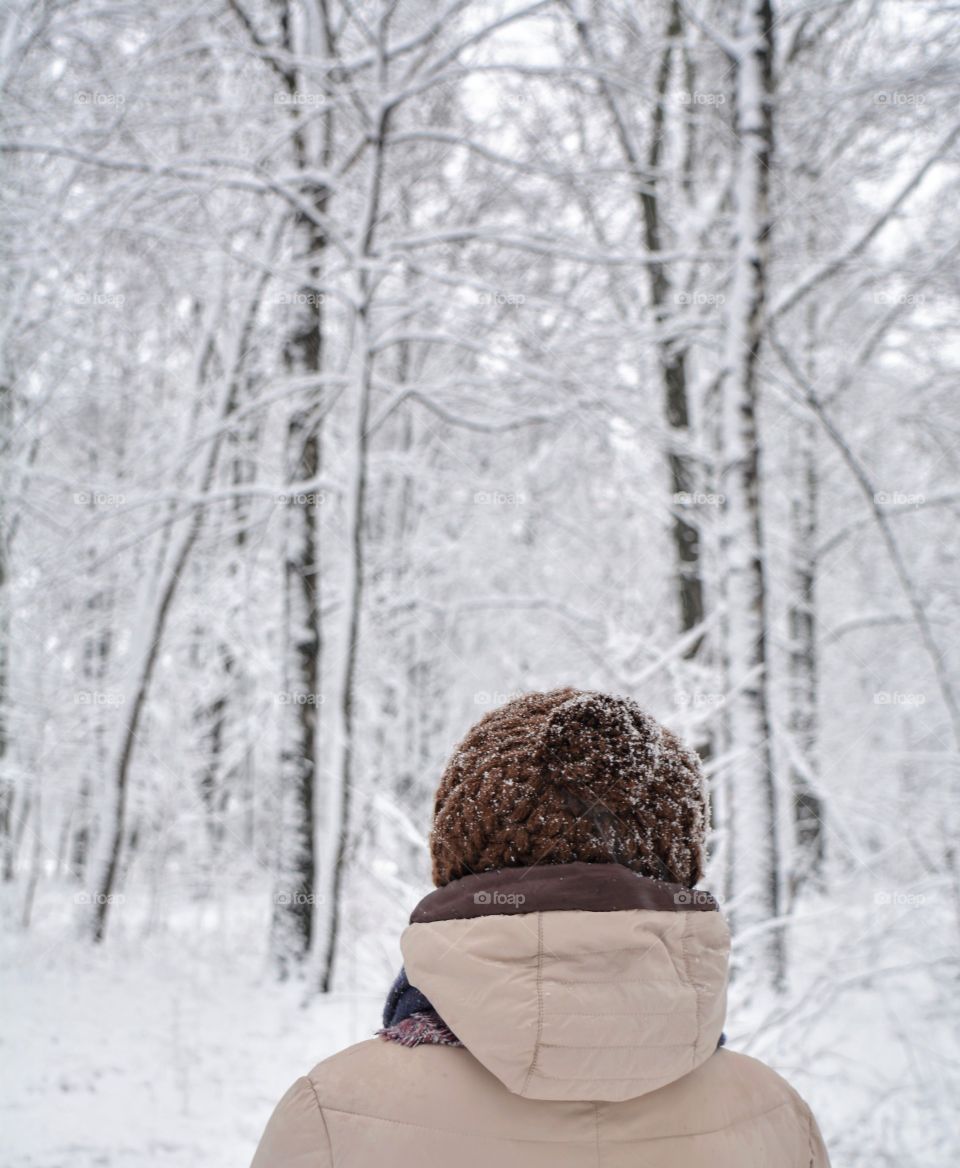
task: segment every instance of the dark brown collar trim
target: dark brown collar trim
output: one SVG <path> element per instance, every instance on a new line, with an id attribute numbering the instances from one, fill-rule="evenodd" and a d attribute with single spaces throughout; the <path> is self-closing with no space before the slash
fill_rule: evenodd
<path id="1" fill-rule="evenodd" d="M 718 904 L 712 895 L 706 892 L 642 876 L 622 865 L 576 862 L 565 864 L 545 864 L 531 867 L 502 869 L 465 876 L 428 894 L 414 909 L 410 918 L 410 924 L 474 918 L 491 915 L 513 915 L 545 911 L 614 911 L 640 909 L 663 911 L 718 911 Z"/>

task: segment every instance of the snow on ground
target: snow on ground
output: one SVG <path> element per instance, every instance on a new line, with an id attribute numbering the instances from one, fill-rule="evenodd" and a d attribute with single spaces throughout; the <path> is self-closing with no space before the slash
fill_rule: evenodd
<path id="1" fill-rule="evenodd" d="M 292 1082 L 321 1059 L 348 1044 L 370 1037 L 378 1025 L 384 994 L 367 991 L 313 999 L 305 1006 L 303 984 L 276 985 L 266 971 L 258 920 L 256 947 L 236 946 L 231 953 L 217 934 L 170 932 L 153 937 L 122 936 L 100 949 L 40 930 L 0 941 L 0 992 L 4 1020 L 0 1042 L 0 1168 L 246 1168 L 274 1103 Z"/>

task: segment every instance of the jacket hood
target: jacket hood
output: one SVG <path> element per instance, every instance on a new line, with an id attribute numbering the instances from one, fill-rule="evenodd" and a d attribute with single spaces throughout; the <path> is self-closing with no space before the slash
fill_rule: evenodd
<path id="1" fill-rule="evenodd" d="M 716 1051 L 725 1016 L 729 931 L 714 899 L 707 893 L 643 877 L 620 865 L 574 863 L 502 870 L 465 877 L 430 893 L 416 908 L 400 942 L 407 974 L 469 1051 L 514 1094 L 535 1099 L 618 1101 L 649 1093 L 693 1071 Z"/>

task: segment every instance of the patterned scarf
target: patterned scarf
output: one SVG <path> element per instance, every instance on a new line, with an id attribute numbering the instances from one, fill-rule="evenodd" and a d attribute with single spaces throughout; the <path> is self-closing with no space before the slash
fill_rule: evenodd
<path id="1" fill-rule="evenodd" d="M 411 1047 L 422 1045 L 438 1045 L 459 1047 L 463 1045 L 442 1020 L 424 994 L 409 983 L 405 970 L 402 966 L 388 994 L 383 1013 L 383 1028 L 376 1033 L 385 1040 Z"/>

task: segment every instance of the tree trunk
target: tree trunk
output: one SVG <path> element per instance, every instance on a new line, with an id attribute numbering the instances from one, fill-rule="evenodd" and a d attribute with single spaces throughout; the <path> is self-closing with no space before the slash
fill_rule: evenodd
<path id="1" fill-rule="evenodd" d="M 652 313 L 658 325 L 657 348 L 664 416 L 670 433 L 666 457 L 669 489 L 677 619 L 681 636 L 700 626 L 705 617 L 700 530 L 688 507 L 699 485 L 696 462 L 690 451 L 690 416 L 686 350 L 670 334 L 670 319 L 675 309 L 673 284 L 665 264 L 654 262 L 646 265 Z M 605 66 L 586 19 L 575 16 L 577 33 L 591 63 L 601 71 L 600 86 L 630 175 L 646 248 L 653 255 L 663 247 L 661 204 L 666 195 L 658 186 L 668 95 L 673 56 L 682 28 L 679 4 L 670 1 L 665 43 L 658 68 L 648 146 L 644 155 L 621 105 L 616 87 L 602 71 Z M 693 639 L 683 655 L 690 660 L 700 652 L 702 639 Z M 709 756 L 709 743 L 701 743 L 701 754 Z"/>
<path id="2" fill-rule="evenodd" d="M 274 904 L 272 945 L 278 972 L 283 977 L 306 960 L 315 944 L 317 908 L 317 780 L 320 762 L 321 663 L 323 650 L 320 529 L 317 493 L 307 488 L 304 498 L 288 497 L 287 553 L 284 584 L 286 648 L 285 685 L 290 718 L 281 749 L 281 828 L 279 878 Z M 297 376 L 320 376 L 324 362 L 324 317 L 321 287 L 327 241 L 314 216 L 302 214 L 294 219 L 294 235 L 302 241 L 307 268 L 298 298 L 298 321 L 284 352 L 287 368 Z M 323 453 L 322 416 L 317 399 L 308 395 L 291 414 L 286 435 L 288 472 L 293 482 L 314 482 L 320 474 Z M 312 8 L 301 29 L 294 5 L 286 4 L 281 19 L 283 44 L 291 57 L 328 57 L 332 51 L 329 32 L 319 9 Z M 293 101 L 290 107 L 295 128 L 291 139 L 296 167 L 304 173 L 328 166 L 333 138 L 333 116 L 330 109 L 322 113 L 314 133 L 300 123 L 300 107 Z M 321 184 L 304 183 L 304 193 L 317 217 L 327 212 L 329 191 Z M 295 99 L 301 82 L 298 70 L 292 66 L 282 74 L 288 93 Z"/>
<path id="3" fill-rule="evenodd" d="M 758 361 L 762 341 L 769 232 L 769 180 L 773 146 L 773 16 L 769 0 L 744 0 L 741 10 L 735 76 L 734 109 L 738 143 L 734 192 L 734 251 L 720 387 L 725 497 L 722 554 L 726 603 L 725 627 L 729 698 L 726 706 L 733 772 L 731 783 L 737 910 L 740 927 L 756 931 L 748 950 L 752 975 L 761 983 L 779 985 L 785 973 L 782 931 L 768 924 L 780 915 L 780 869 L 777 843 L 776 788 L 770 732 L 767 661 L 767 587 L 763 534 L 763 504 L 760 487 L 760 442 L 757 419 L 759 386 Z"/>
<path id="4" fill-rule="evenodd" d="M 356 729 L 355 687 L 360 651 L 360 631 L 364 592 L 365 506 L 368 480 L 369 414 L 375 356 L 371 339 L 371 312 L 377 277 L 368 270 L 364 261 L 371 257 L 383 191 L 386 139 L 389 122 L 389 107 L 382 107 L 372 144 L 371 171 L 364 215 L 361 223 L 357 291 L 359 307 L 356 316 L 356 335 L 354 339 L 356 379 L 347 482 L 347 555 L 340 651 L 340 669 L 336 692 L 338 763 L 328 802 L 328 831 L 334 842 L 333 867 L 326 885 L 329 890 L 326 907 L 327 929 L 320 976 L 321 991 L 328 992 L 333 988 L 338 944 L 343 914 L 343 896 L 351 839 L 351 811 L 353 795 Z M 391 8 L 387 8 L 379 23 L 380 81 L 386 84 L 385 46 Z"/>
<path id="5" fill-rule="evenodd" d="M 693 498 L 699 486 L 698 469 L 690 451 L 690 416 L 686 349 L 677 345 L 669 331 L 669 320 L 675 308 L 673 285 L 664 264 L 654 262 L 647 267 L 651 303 L 658 326 L 657 346 L 662 386 L 664 414 L 670 434 L 667 456 L 672 508 L 671 533 L 679 629 L 681 636 L 702 625 L 705 614 L 701 561 L 700 530 L 692 516 Z M 656 82 L 655 101 L 647 158 L 645 182 L 637 184 L 647 250 L 655 255 L 664 245 L 661 215 L 662 191 L 657 189 L 664 136 L 666 110 L 673 54 L 682 29 L 679 6 L 675 2 L 670 5 L 669 24 Z M 697 657 L 703 639 L 692 640 L 683 654 L 688 660 Z M 701 743 L 701 754 L 710 754 Z"/>
<path id="6" fill-rule="evenodd" d="M 14 874 L 15 839 L 13 810 L 15 799 L 15 786 L 8 772 L 9 732 L 8 702 L 9 698 L 9 651 L 10 629 L 8 590 L 9 585 L 7 527 L 2 500 L 0 500 L 0 593 L 0 848 L 2 852 L 0 870 L 4 882 L 12 881 Z M 5 378 L 0 387 L 0 434 L 6 436 L 12 434 L 12 390 Z"/>
<path id="7" fill-rule="evenodd" d="M 790 594 L 792 598 L 788 614 L 789 640 L 789 684 L 790 784 L 793 806 L 794 846 L 790 866 L 790 895 L 792 900 L 806 881 L 819 875 L 824 858 L 823 807 L 818 790 L 817 744 L 818 664 L 816 606 L 816 553 L 818 480 L 816 458 L 816 423 L 813 418 L 805 417 L 794 423 L 794 492 L 791 501 L 791 547 Z"/>
<path id="8" fill-rule="evenodd" d="M 288 554 L 285 567 L 286 701 L 292 716 L 283 736 L 281 752 L 282 804 L 279 885 L 275 897 L 273 948 L 281 976 L 289 972 L 290 962 L 303 962 L 313 945 L 316 873 L 315 794 L 319 744 L 320 663 L 322 646 L 320 606 L 320 574 L 317 505 L 308 495 L 304 502 L 288 501 Z M 314 480 L 319 472 L 321 436 L 304 409 L 293 416 L 287 432 L 288 447 L 300 451 L 291 473 L 294 481 Z"/>

